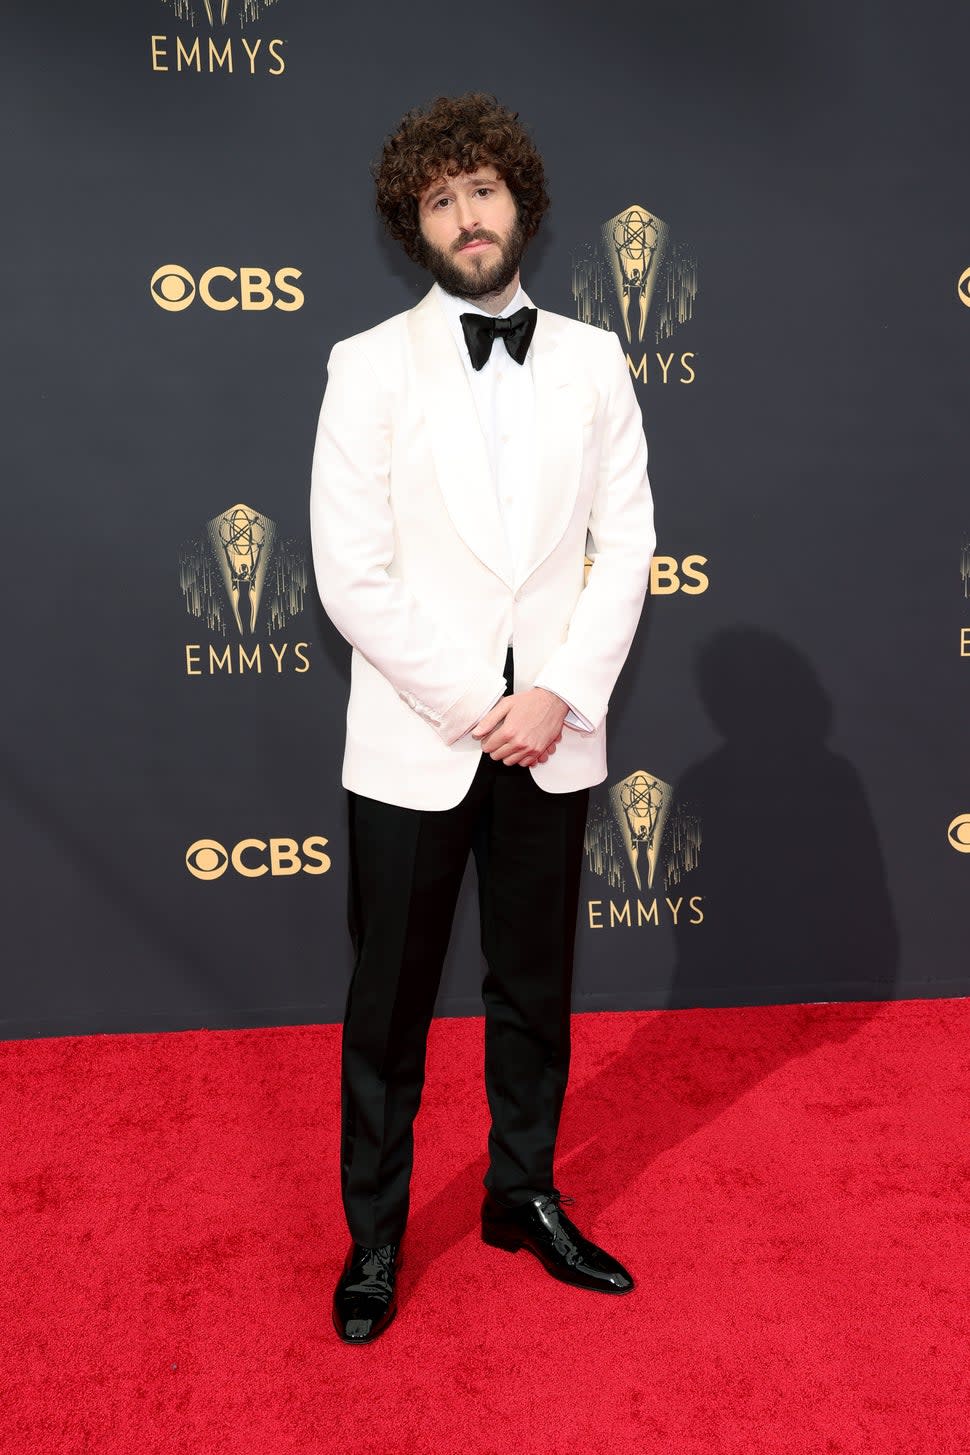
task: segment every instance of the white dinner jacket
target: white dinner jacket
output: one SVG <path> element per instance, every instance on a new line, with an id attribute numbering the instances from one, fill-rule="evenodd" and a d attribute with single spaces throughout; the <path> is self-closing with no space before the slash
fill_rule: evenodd
<path id="1" fill-rule="evenodd" d="M 560 793 L 598 784 L 607 777 L 606 717 L 611 693 L 628 653 L 645 598 L 655 533 L 641 414 L 623 350 L 614 334 L 540 308 L 531 348 L 535 392 L 537 475 L 528 503 L 522 560 L 513 565 L 490 470 L 485 440 L 457 346 L 433 287 L 416 306 L 333 346 L 316 435 L 310 489 L 311 540 L 317 586 L 326 613 L 353 648 L 342 784 L 358 794 L 407 807 L 442 810 L 460 802 L 471 785 L 483 748 L 469 733 L 503 684 L 508 640 L 514 639 L 515 691 L 527 689 L 539 677 L 594 724 L 592 734 L 565 728 L 552 756 L 529 769 L 541 789 Z"/>

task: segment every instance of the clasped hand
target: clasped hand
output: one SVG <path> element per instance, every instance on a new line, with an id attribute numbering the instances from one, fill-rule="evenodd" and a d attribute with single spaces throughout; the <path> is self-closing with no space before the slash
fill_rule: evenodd
<path id="1" fill-rule="evenodd" d="M 526 767 L 546 761 L 556 750 L 556 745 L 561 739 L 568 706 L 562 699 L 544 688 L 534 687 L 522 692 L 505 695 L 489 710 L 472 730 L 472 736 L 481 740 L 482 751 L 508 766 L 518 764 Z"/>

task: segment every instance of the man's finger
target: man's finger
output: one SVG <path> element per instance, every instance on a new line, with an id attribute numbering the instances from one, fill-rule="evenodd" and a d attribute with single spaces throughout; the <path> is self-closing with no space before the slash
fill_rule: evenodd
<path id="1" fill-rule="evenodd" d="M 486 735 L 502 722 L 508 711 L 511 704 L 507 695 L 492 707 L 472 730 L 472 737 L 480 738 Z"/>
<path id="2" fill-rule="evenodd" d="M 492 749 L 485 749 L 495 761 L 516 762 L 521 755 L 533 750 L 520 749 L 516 750 L 512 743 L 499 743 Z"/>
<path id="3" fill-rule="evenodd" d="M 503 761 L 507 765 L 519 765 L 531 766 L 536 760 L 542 760 L 550 753 L 555 751 L 555 742 L 541 750 L 522 748 L 515 750 L 511 744 L 499 745 L 488 754 L 498 761 Z"/>

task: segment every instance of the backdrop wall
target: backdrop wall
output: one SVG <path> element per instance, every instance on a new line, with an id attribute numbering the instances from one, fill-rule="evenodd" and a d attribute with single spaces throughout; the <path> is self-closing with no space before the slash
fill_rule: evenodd
<path id="1" fill-rule="evenodd" d="M 491 89 L 527 121 L 546 157 L 554 206 L 522 269 L 535 301 L 619 332 L 643 407 L 659 527 L 658 560 L 640 632 L 610 708 L 610 775 L 592 796 L 577 951 L 577 1009 L 966 994 L 970 811 L 965 702 L 970 668 L 970 523 L 965 359 L 970 321 L 970 197 L 964 179 L 968 18 L 963 7 L 818 3 L 666 6 L 371 4 L 346 11 L 298 1 L 61 3 L 9 15 L 1 99 L 6 147 L 3 595 L 6 642 L 3 1036 L 339 1020 L 351 961 L 345 922 L 346 834 L 340 767 L 350 650 L 321 613 L 309 566 L 307 499 L 313 440 L 331 344 L 415 302 L 429 284 L 379 232 L 367 166 L 404 110 L 443 92 Z M 477 1012 L 481 965 L 470 867 L 438 1009 Z"/>

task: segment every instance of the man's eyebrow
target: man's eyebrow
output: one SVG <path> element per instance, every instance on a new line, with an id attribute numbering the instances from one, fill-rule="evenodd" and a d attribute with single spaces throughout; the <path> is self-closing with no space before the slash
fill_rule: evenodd
<path id="1" fill-rule="evenodd" d="M 430 201 L 459 179 L 456 177 L 435 184 L 431 190 L 426 194 L 425 200 Z M 494 185 L 498 179 L 481 176 L 473 176 L 466 179 L 464 184 L 470 186 L 487 185 Z M 461 175 L 464 180 L 464 174 Z"/>

